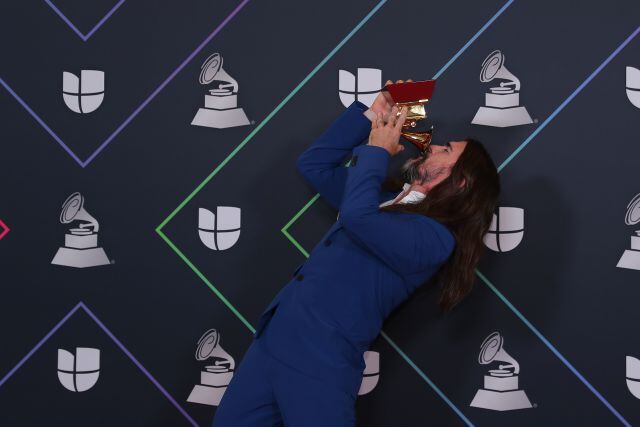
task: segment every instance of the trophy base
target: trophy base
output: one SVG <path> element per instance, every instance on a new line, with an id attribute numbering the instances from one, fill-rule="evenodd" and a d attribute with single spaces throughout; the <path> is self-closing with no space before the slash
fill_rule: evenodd
<path id="1" fill-rule="evenodd" d="M 471 123 L 473 124 L 497 127 L 508 127 L 534 123 L 524 106 L 509 108 L 496 108 L 481 106 L 478 110 Z"/>
<path id="2" fill-rule="evenodd" d="M 195 385 L 188 398 L 187 399 L 188 402 L 208 405 L 213 406 L 218 406 L 225 391 L 227 387 L 213 387 L 202 385 Z"/>
<path id="3" fill-rule="evenodd" d="M 625 250 L 625 251 L 620 259 L 617 264 L 616 267 L 636 270 L 640 270 L 640 251 L 634 250 Z"/>
<path id="4" fill-rule="evenodd" d="M 200 108 L 191 123 L 193 125 L 220 129 L 245 125 L 249 125 L 250 123 L 242 108 L 236 108 L 224 110 L 219 110 L 203 108 Z"/>
<path id="5" fill-rule="evenodd" d="M 483 389 L 479 389 L 470 405 L 470 406 L 480 408 L 500 411 L 504 411 L 520 409 L 533 408 L 528 398 L 523 390 L 513 390 L 503 392 Z"/>
<path id="6" fill-rule="evenodd" d="M 98 247 L 86 249 L 77 249 L 64 247 L 60 247 L 57 252 L 52 261 L 51 264 L 78 268 L 95 267 L 93 266 L 109 265 L 110 261 L 102 247 Z"/>

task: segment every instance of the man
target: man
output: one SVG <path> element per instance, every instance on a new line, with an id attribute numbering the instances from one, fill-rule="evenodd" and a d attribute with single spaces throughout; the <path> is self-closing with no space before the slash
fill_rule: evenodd
<path id="1" fill-rule="evenodd" d="M 326 426 L 341 427 L 355 425 L 355 403 L 365 365 L 362 355 L 380 332 L 384 319 L 416 290 L 429 281 L 438 281 L 442 286 L 440 306 L 447 311 L 469 293 L 474 281 L 473 272 L 483 248 L 482 238 L 488 229 L 497 201 L 499 183 L 496 168 L 486 150 L 475 140 L 452 141 L 444 146 L 434 146 L 424 155 L 406 162 L 402 169 L 406 182 L 401 191 L 381 191 L 390 158 L 405 149 L 399 142 L 401 127 L 406 117 L 406 110 L 397 116 L 398 110 L 382 91 L 370 108 L 356 100 L 297 160 L 298 170 L 329 204 L 339 211 L 337 220 L 312 251 L 308 259 L 296 269 L 290 282 L 279 292 L 260 317 L 253 342 L 237 369 L 216 413 L 214 427 L 252 427 L 275 426 L 300 427 Z M 352 154 L 350 167 L 341 165 Z"/>

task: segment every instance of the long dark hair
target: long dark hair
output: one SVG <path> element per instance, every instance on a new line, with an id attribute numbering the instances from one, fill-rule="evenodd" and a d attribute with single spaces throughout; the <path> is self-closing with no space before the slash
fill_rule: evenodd
<path id="1" fill-rule="evenodd" d="M 454 235 L 457 244 L 453 253 L 434 276 L 427 283 L 437 283 L 442 287 L 438 304 L 443 312 L 449 311 L 471 292 L 475 279 L 475 269 L 485 249 L 482 239 L 488 230 L 497 205 L 500 188 L 499 176 L 494 163 L 486 149 L 478 140 L 471 138 L 464 138 L 467 143 L 463 151 L 451 169 L 450 175 L 427 192 L 426 196 L 420 203 L 392 204 L 379 209 L 386 211 L 394 211 L 423 214 L 445 225 Z M 397 178 L 389 177 L 382 184 L 384 190 L 400 190 L 403 182 Z M 426 283 L 421 288 L 427 288 Z M 464 179 L 465 184 L 460 187 Z"/>

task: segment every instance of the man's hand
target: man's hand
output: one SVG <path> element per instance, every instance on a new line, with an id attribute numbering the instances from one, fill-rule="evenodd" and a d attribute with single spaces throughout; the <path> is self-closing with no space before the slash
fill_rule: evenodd
<path id="1" fill-rule="evenodd" d="M 391 111 L 392 106 L 395 104 L 392 99 L 388 91 L 380 91 L 380 92 L 369 109 L 368 111 L 375 113 L 367 117 L 375 117 L 378 113 L 382 113 L 384 121 L 386 122 Z M 389 84 L 393 84 L 392 80 L 386 80 L 385 86 Z M 396 83 L 403 83 L 403 80 L 397 80 Z M 407 82 L 412 82 L 412 79 L 408 79 Z"/>
<path id="2" fill-rule="evenodd" d="M 396 118 L 398 109 L 395 105 L 391 109 L 389 119 L 385 126 L 382 113 L 378 113 L 376 117 L 372 122 L 372 126 L 367 145 L 380 146 L 389 152 L 392 156 L 404 150 L 404 146 L 399 143 L 399 139 L 401 134 L 401 129 L 407 114 L 407 107 L 403 107 L 401 115 Z"/>

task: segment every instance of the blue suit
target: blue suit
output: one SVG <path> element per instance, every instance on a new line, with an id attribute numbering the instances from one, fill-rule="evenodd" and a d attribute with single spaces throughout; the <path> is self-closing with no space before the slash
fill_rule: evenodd
<path id="1" fill-rule="evenodd" d="M 365 365 L 362 355 L 379 333 L 385 318 L 417 288 L 428 280 L 449 257 L 455 247 L 455 238 L 445 226 L 424 215 L 379 211 L 379 203 L 394 197 L 398 193 L 381 193 L 381 184 L 387 173 L 390 154 L 382 147 L 366 145 L 372 122 L 362 114 L 368 107 L 356 100 L 344 112 L 297 160 L 297 168 L 304 177 L 325 200 L 339 211 L 337 220 L 311 252 L 309 258 L 297 268 L 288 284 L 276 295 L 259 319 L 252 347 L 257 344 L 283 367 L 288 367 L 312 381 L 322 383 L 355 401 Z M 309 401 L 307 411 L 310 420 L 324 416 Z M 287 406 L 287 391 L 280 388 L 278 403 Z M 344 168 L 343 163 L 352 154 L 351 166 Z M 225 404 L 228 389 L 218 410 Z M 292 383 L 290 393 L 297 393 Z"/>

